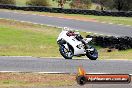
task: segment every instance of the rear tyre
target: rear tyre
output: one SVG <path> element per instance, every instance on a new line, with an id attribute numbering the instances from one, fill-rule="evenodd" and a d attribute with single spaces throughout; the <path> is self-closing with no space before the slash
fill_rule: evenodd
<path id="1" fill-rule="evenodd" d="M 89 49 L 95 49 L 92 51 L 87 51 L 86 56 L 91 60 L 96 60 L 98 57 L 98 52 L 94 47 L 90 46 Z"/>
<path id="2" fill-rule="evenodd" d="M 73 55 L 74 55 L 72 50 L 69 48 L 69 50 L 66 49 L 64 45 L 61 45 L 59 49 L 61 55 L 66 59 L 72 59 Z"/>

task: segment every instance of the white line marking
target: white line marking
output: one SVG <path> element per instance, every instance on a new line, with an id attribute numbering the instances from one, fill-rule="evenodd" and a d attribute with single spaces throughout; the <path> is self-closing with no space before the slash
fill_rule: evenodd
<path id="1" fill-rule="evenodd" d="M 105 34 L 98 34 L 102 36 Z"/>
<path id="2" fill-rule="evenodd" d="M 36 16 L 38 14 L 31 14 Z"/>
<path id="3" fill-rule="evenodd" d="M 112 24 L 114 23 L 110 23 L 108 24 Z"/>
<path id="4" fill-rule="evenodd" d="M 0 71 L 0 73 L 19 73 L 21 71 Z"/>
<path id="5" fill-rule="evenodd" d="M 106 22 L 100 22 L 103 23 L 108 23 Z"/>
<path id="6" fill-rule="evenodd" d="M 70 74 L 72 73 L 62 72 L 33 72 L 33 73 L 46 74 Z"/>
<path id="7" fill-rule="evenodd" d="M 76 74 L 78 73 L 74 73 L 62 72 L 28 72 L 16 71 L 0 71 L 0 73 L 34 73 L 38 74 L 36 73 L 41 74 Z M 101 75 L 106 74 L 116 74 L 114 73 L 85 73 L 88 74 L 103 74 Z M 128 74 L 131 75 L 132 77 L 132 74 Z"/>
<path id="8" fill-rule="evenodd" d="M 85 32 L 91 34 L 93 32 Z"/>
<path id="9" fill-rule="evenodd" d="M 117 24 L 120 25 L 124 25 L 122 24 Z"/>
<path id="10" fill-rule="evenodd" d="M 116 60 L 127 61 L 132 61 L 132 60 L 128 59 L 105 59 L 108 60 L 112 60 L 112 61 Z M 103 60 L 104 60 L 104 59 L 103 58 Z"/>
<path id="11" fill-rule="evenodd" d="M 127 25 L 125 26 L 130 27 L 132 25 Z"/>

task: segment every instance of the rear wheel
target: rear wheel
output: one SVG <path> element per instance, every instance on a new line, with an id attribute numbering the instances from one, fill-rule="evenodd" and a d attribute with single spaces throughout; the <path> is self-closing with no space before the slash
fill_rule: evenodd
<path id="1" fill-rule="evenodd" d="M 64 45 L 61 45 L 59 49 L 61 55 L 66 59 L 72 59 L 73 55 L 73 51 L 69 48 L 70 49 L 66 49 Z"/>
<path id="2" fill-rule="evenodd" d="M 89 45 L 89 50 L 87 51 L 86 56 L 91 60 L 96 60 L 98 57 L 98 52 L 97 51 L 94 47 L 90 46 Z M 91 48 L 91 52 L 90 50 Z"/>

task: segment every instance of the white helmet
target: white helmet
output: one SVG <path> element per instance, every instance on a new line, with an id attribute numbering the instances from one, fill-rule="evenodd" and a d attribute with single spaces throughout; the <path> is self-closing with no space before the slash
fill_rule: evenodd
<path id="1" fill-rule="evenodd" d="M 71 29 L 67 27 L 64 27 L 63 30 L 68 31 Z"/>
<path id="2" fill-rule="evenodd" d="M 67 27 L 64 27 L 63 30 L 68 31 L 74 31 L 74 30 Z"/>

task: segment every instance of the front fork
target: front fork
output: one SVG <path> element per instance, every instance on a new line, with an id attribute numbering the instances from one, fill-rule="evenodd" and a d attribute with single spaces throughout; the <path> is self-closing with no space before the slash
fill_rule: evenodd
<path id="1" fill-rule="evenodd" d="M 95 51 L 94 50 L 94 48 L 91 48 L 91 46 L 87 44 L 85 46 L 86 51 L 91 52 Z"/>
<path id="2" fill-rule="evenodd" d="M 92 47 L 83 40 L 82 41 L 81 39 L 82 43 L 86 46 L 84 47 L 86 51 L 91 52 L 95 51 L 94 50 L 94 48 L 89 48 Z"/>

